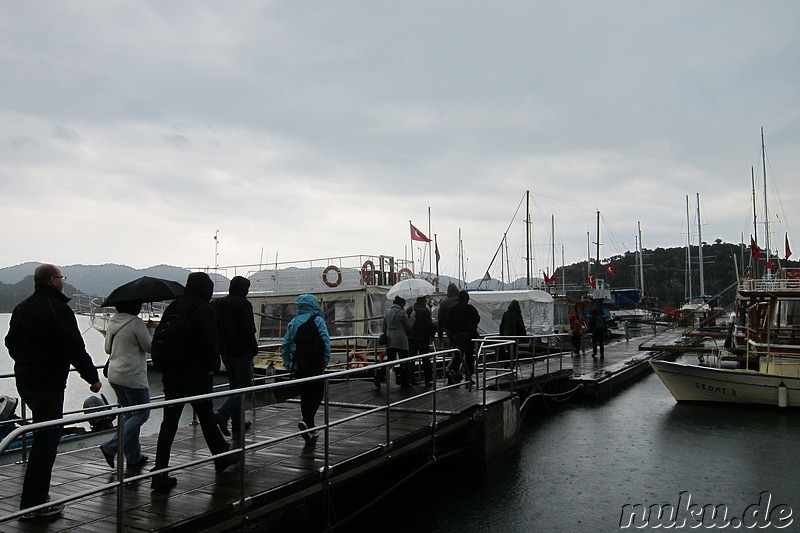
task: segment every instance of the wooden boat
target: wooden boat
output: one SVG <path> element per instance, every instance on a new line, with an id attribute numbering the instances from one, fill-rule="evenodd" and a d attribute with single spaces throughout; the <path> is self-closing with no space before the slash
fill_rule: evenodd
<path id="1" fill-rule="evenodd" d="M 776 268 L 777 254 L 771 255 L 768 243 L 765 249 L 765 261 L 762 278 L 757 277 L 758 260 L 762 253 L 753 240 L 753 259 L 749 274 L 740 278 L 735 306 L 734 325 L 725 347 L 717 349 L 715 354 L 707 361 L 701 357 L 700 365 L 655 360 L 649 361 L 656 373 L 678 402 L 706 402 L 767 405 L 785 407 L 800 407 L 800 269 L 788 268 Z M 787 244 L 786 260 L 790 254 Z"/>

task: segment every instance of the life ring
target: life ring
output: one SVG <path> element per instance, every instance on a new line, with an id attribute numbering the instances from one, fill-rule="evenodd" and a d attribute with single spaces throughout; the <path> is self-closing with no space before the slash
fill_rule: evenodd
<path id="1" fill-rule="evenodd" d="M 786 273 L 787 278 L 792 279 L 796 279 L 800 278 L 800 269 L 791 269 L 793 270 L 788 270 Z"/>
<path id="2" fill-rule="evenodd" d="M 363 353 L 354 352 L 349 354 L 348 359 L 348 368 L 358 368 L 367 366 L 368 364 L 367 358 L 365 357 Z"/>
<path id="3" fill-rule="evenodd" d="M 388 353 L 384 350 L 377 355 L 376 360 L 377 363 L 382 363 L 386 360 L 387 354 Z"/>
<path id="4" fill-rule="evenodd" d="M 375 267 L 374 262 L 370 260 L 366 260 L 363 264 L 361 268 L 361 280 L 362 284 L 370 284 L 374 281 Z"/>
<path id="5" fill-rule="evenodd" d="M 341 271 L 337 266 L 333 265 L 329 265 L 323 270 L 322 277 L 324 282 L 327 286 L 332 288 L 339 286 L 342 281 L 342 275 Z M 328 277 L 328 272 L 333 271 L 336 273 L 337 277 L 335 281 L 330 281 Z"/>
<path id="6" fill-rule="evenodd" d="M 413 272 L 409 269 L 407 268 L 403 268 L 398 271 L 398 279 L 402 280 L 412 278 L 414 277 Z"/>

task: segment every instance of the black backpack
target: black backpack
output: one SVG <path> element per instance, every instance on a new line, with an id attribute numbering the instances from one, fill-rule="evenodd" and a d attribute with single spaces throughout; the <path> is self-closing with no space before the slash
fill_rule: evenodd
<path id="1" fill-rule="evenodd" d="M 196 307 L 189 311 L 185 318 L 176 313 L 171 314 L 161 320 L 154 333 L 151 344 L 151 356 L 153 364 L 158 371 L 169 372 L 183 368 L 190 364 L 191 356 L 191 349 L 190 330 L 187 320 L 196 309 Z"/>
<path id="2" fill-rule="evenodd" d="M 292 360 L 296 372 L 301 375 L 308 376 L 322 374 L 324 369 L 324 360 L 325 346 L 314 321 L 316 317 L 312 316 L 298 328 L 295 338 L 295 343 L 296 347 Z"/>

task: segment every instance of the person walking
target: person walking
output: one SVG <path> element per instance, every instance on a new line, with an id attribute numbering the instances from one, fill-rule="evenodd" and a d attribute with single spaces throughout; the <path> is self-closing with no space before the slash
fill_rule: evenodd
<path id="1" fill-rule="evenodd" d="M 528 335 L 522 314 L 521 307 L 518 301 L 514 299 L 510 303 L 507 309 L 502 316 L 499 328 L 499 335 L 507 337 L 519 337 Z M 514 363 L 510 359 L 509 349 L 505 346 L 500 346 L 500 357 L 502 361 L 508 361 L 507 366 L 510 366 Z M 518 344 L 518 340 L 515 340 L 515 344 Z"/>
<path id="2" fill-rule="evenodd" d="M 440 302 L 437 313 L 437 331 L 439 343 L 442 349 L 446 349 L 450 347 L 450 334 L 446 327 L 447 314 L 450 308 L 457 303 L 459 291 L 458 287 L 452 282 L 447 285 L 446 298 Z M 445 345 L 445 337 L 448 342 Z"/>
<path id="3" fill-rule="evenodd" d="M 316 296 L 308 294 L 298 295 L 296 302 L 297 315 L 289 323 L 283 339 L 281 349 L 284 366 L 290 369 L 294 379 L 300 379 L 323 374 L 330 360 L 330 338 Z M 315 416 L 324 396 L 324 381 L 320 379 L 300 384 L 301 404 L 301 419 L 297 426 L 303 432 L 302 437 L 308 442 L 318 437 L 319 431 L 315 429 Z"/>
<path id="4" fill-rule="evenodd" d="M 578 317 L 574 312 L 569 315 L 571 341 L 573 348 L 573 355 L 579 355 L 582 342 L 583 325 Z"/>
<path id="5" fill-rule="evenodd" d="M 426 296 L 420 296 L 416 300 L 414 305 L 406 311 L 410 318 L 413 313 L 415 317 L 408 339 L 408 356 L 411 357 L 422 354 L 426 354 L 430 352 L 430 343 L 436 332 L 432 323 L 431 313 L 427 306 L 427 300 Z M 433 368 L 431 358 L 422 358 L 421 362 L 423 378 L 426 386 L 431 387 L 433 380 Z M 408 378 L 412 385 L 416 385 L 415 369 L 416 365 L 416 361 L 408 364 L 411 368 Z"/>
<path id="6" fill-rule="evenodd" d="M 213 282 L 205 272 L 193 272 L 188 276 L 184 294 L 172 302 L 163 313 L 160 327 L 169 322 L 172 315 L 178 315 L 187 326 L 187 357 L 183 360 L 161 365 L 165 401 L 205 394 L 213 392 L 213 374 L 220 368 L 217 321 L 213 306 L 209 303 L 213 293 Z M 184 405 L 184 403 L 165 407 L 157 442 L 154 470 L 168 468 L 170 455 Z M 211 453 L 215 455 L 226 452 L 229 448 L 215 421 L 212 400 L 191 401 L 192 408 L 199 421 L 204 438 Z M 177 479 L 166 473 L 159 473 L 152 478 L 151 488 L 156 491 L 167 490 L 177 485 Z M 221 472 L 239 460 L 239 456 L 226 456 L 214 460 L 216 471 Z M 158 333 L 157 329 L 154 338 L 154 345 Z"/>
<path id="7" fill-rule="evenodd" d="M 602 305 L 599 303 L 591 313 L 588 324 L 588 328 L 592 335 L 592 346 L 593 348 L 592 357 L 596 358 L 599 350 L 600 358 L 604 358 L 604 344 L 607 328 L 606 320 L 603 312 Z"/>
<path id="8" fill-rule="evenodd" d="M 410 317 L 405 310 L 406 299 L 396 296 L 391 307 L 387 310 L 382 323 L 382 331 L 386 336 L 386 360 L 390 361 L 407 357 L 409 347 L 408 336 L 411 332 L 415 319 L 415 313 L 413 309 Z M 398 375 L 399 384 L 404 388 L 411 386 L 411 381 L 409 377 L 410 372 L 408 363 L 401 363 Z M 376 370 L 374 378 L 375 387 L 379 388 L 382 381 L 387 380 L 385 366 Z"/>
<path id="9" fill-rule="evenodd" d="M 67 304 L 70 299 L 63 292 L 65 277 L 57 266 L 50 264 L 41 264 L 34 271 L 34 293 L 14 308 L 9 323 L 9 329 L 4 342 L 13 361 L 17 388 L 22 400 L 31 410 L 33 424 L 63 418 L 64 393 L 70 366 L 75 368 L 82 379 L 88 383 L 92 392 L 98 392 L 102 386 L 92 358 L 87 352 L 74 314 Z M 27 463 L 20 502 L 20 510 L 48 503 L 52 472 L 62 431 L 60 427 L 52 427 L 33 432 L 33 441 Z M 23 515 L 25 519 L 58 515 L 63 511 L 64 505 L 51 505 Z"/>
<path id="10" fill-rule="evenodd" d="M 259 353 L 252 305 L 247 298 L 251 281 L 241 276 L 234 276 L 230 282 L 229 294 L 216 302 L 215 308 L 219 325 L 221 353 L 231 390 L 252 386 L 254 376 L 253 357 Z M 241 404 L 241 395 L 230 395 L 215 414 L 215 419 L 223 435 L 230 436 L 232 431 L 234 440 L 238 440 L 242 437 L 240 408 Z M 245 431 L 249 428 L 251 422 L 245 421 Z M 228 430 L 228 420 L 231 420 L 231 431 Z"/>
<path id="11" fill-rule="evenodd" d="M 143 320 L 138 316 L 143 303 L 137 301 L 119 302 L 116 306 L 117 313 L 112 316 L 107 326 L 104 347 L 109 356 L 107 377 L 121 407 L 146 404 L 150 402 L 146 360 L 151 348 L 151 336 Z M 124 415 L 123 429 L 123 449 L 128 468 L 142 468 L 149 458 L 142 454 L 139 437 L 141 426 L 149 419 L 150 411 L 146 409 Z M 115 468 L 115 457 L 118 453 L 118 437 L 116 431 L 107 442 L 100 445 L 100 451 L 110 467 Z"/>
<path id="12" fill-rule="evenodd" d="M 458 295 L 458 301 L 447 311 L 446 328 L 450 331 L 452 347 L 458 349 L 461 357 L 457 354 L 451 359 L 450 368 L 447 373 L 448 385 L 461 381 L 461 358 L 464 360 L 466 377 L 469 382 L 474 372 L 474 344 L 472 340 L 478 336 L 477 327 L 480 321 L 480 316 L 476 308 L 469 303 L 469 293 L 465 290 L 461 290 Z"/>

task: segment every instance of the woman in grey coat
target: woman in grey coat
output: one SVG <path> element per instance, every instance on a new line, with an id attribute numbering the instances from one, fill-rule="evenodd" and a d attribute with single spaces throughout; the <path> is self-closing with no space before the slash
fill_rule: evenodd
<path id="1" fill-rule="evenodd" d="M 409 316 L 404 309 L 406 301 L 402 297 L 396 296 L 392 305 L 387 311 L 382 324 L 382 332 L 386 334 L 386 348 L 387 360 L 393 360 L 408 357 L 408 338 L 415 320 L 415 312 Z M 400 368 L 400 374 L 399 378 L 401 387 L 405 388 L 410 386 L 408 363 L 401 363 Z M 385 378 L 385 368 L 377 369 L 374 379 L 375 386 L 379 388 L 381 383 Z"/>

